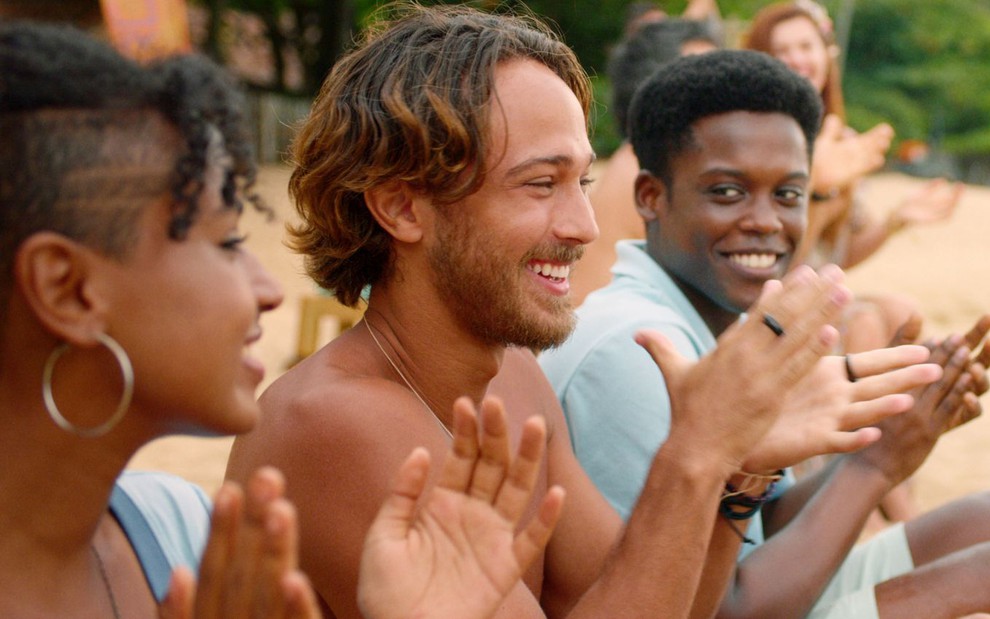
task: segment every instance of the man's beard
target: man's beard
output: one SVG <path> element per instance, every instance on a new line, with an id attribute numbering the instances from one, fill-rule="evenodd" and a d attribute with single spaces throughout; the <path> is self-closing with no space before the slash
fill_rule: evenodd
<path id="1" fill-rule="evenodd" d="M 572 248 L 563 246 L 536 248 L 520 263 L 500 260 L 497 246 L 485 236 L 470 234 L 466 226 L 455 221 L 459 214 L 441 217 L 443 222 L 437 226 L 438 243 L 430 252 L 429 258 L 438 291 L 453 314 L 467 330 L 487 344 L 524 347 L 536 350 L 543 350 L 562 344 L 574 328 L 575 319 L 569 297 L 557 298 L 549 297 L 551 304 L 533 305 L 533 310 L 527 310 L 519 276 L 526 263 L 533 257 L 548 260 L 572 261 L 580 257 L 583 248 Z"/>

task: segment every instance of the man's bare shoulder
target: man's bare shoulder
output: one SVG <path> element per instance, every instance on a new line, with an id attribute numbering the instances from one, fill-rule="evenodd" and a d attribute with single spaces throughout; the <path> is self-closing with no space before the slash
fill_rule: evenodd
<path id="1" fill-rule="evenodd" d="M 428 432 L 436 432 L 435 422 L 420 410 L 422 406 L 407 389 L 374 373 L 364 351 L 357 347 L 336 345 L 336 340 L 293 367 L 271 384 L 258 400 L 263 414 L 255 430 L 236 439 L 228 468 L 228 476 L 238 479 L 255 467 L 268 464 L 299 472 L 317 465 L 327 474 L 341 461 L 346 461 L 348 470 L 353 472 L 364 467 L 379 467 L 386 463 L 398 465 L 397 456 L 381 459 L 383 453 L 406 455 L 419 438 L 421 444 L 429 444 Z M 429 424 L 416 424 L 424 419 Z M 442 435 L 437 444 L 444 444 Z M 425 441 L 420 433 L 427 433 Z"/>
<path id="2" fill-rule="evenodd" d="M 292 367 L 270 385 L 258 399 L 263 411 L 263 419 L 259 430 L 268 431 L 274 425 L 294 434 L 308 434 L 313 431 L 331 433 L 348 429 L 356 430 L 362 425 L 360 416 L 349 413 L 368 404 L 369 399 L 378 398 L 383 390 L 387 392 L 389 382 L 361 370 L 360 363 L 349 367 L 337 359 L 328 348 L 324 348 Z"/>
<path id="3" fill-rule="evenodd" d="M 226 476 L 239 481 L 260 465 L 272 465 L 282 470 L 287 480 L 287 496 L 297 507 L 300 530 L 300 560 L 322 598 L 344 616 L 357 616 L 353 600 L 363 539 L 391 484 L 400 465 L 414 447 L 425 444 L 439 462 L 449 442 L 430 414 L 407 388 L 382 376 L 372 354 L 355 338 L 346 339 L 347 333 L 284 373 L 261 396 L 262 417 L 258 428 L 234 441 Z"/>
<path id="4" fill-rule="evenodd" d="M 311 461 L 332 464 L 328 459 L 346 459 L 350 471 L 364 467 L 375 468 L 395 464 L 388 471 L 389 476 L 414 446 L 425 445 L 442 458 L 447 444 L 446 436 L 439 428 L 434 417 L 408 388 L 381 375 L 381 364 L 372 350 L 361 345 L 346 333 L 281 375 L 260 397 L 261 421 L 253 431 L 235 441 L 228 473 L 235 467 L 242 473 L 248 470 L 246 462 L 254 466 L 269 464 L 292 468 L 308 468 Z"/>

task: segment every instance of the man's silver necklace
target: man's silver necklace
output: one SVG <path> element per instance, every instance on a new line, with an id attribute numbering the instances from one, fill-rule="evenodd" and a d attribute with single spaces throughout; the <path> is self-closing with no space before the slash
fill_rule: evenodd
<path id="1" fill-rule="evenodd" d="M 432 408 L 414 387 L 398 366 L 392 359 L 381 344 L 366 317 L 363 322 L 376 345 L 390 365 L 403 381 L 407 387 L 423 405 L 447 436 L 452 439 L 452 433 L 442 421 Z"/>
<path id="2" fill-rule="evenodd" d="M 96 559 L 99 571 L 112 607 L 114 619 L 120 619 L 120 614 L 116 599 L 102 559 L 94 544 L 91 544 L 92 553 Z"/>

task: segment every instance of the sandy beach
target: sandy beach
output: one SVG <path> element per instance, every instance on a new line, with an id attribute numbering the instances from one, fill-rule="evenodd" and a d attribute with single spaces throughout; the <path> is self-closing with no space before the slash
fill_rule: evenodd
<path id="1" fill-rule="evenodd" d="M 934 335 L 965 331 L 982 313 L 990 312 L 990 252 L 986 239 L 990 232 L 990 188 L 969 186 L 955 215 L 949 222 L 907 230 L 890 241 L 878 254 L 849 273 L 850 285 L 856 293 L 891 292 L 915 298 L 926 317 L 926 333 Z M 255 354 L 266 362 L 267 374 L 262 389 L 286 370 L 295 357 L 299 327 L 299 299 L 314 293 L 314 286 L 303 273 L 302 260 L 284 246 L 284 225 L 294 217 L 286 192 L 289 170 L 281 166 L 266 166 L 261 173 L 257 189 L 276 210 L 276 219 L 270 223 L 257 213 L 245 216 L 244 229 L 249 235 L 248 245 L 283 284 L 286 298 L 281 307 L 263 317 L 265 336 L 255 347 Z M 961 495 L 990 487 L 990 413 L 944 436 L 915 479 L 915 493 L 923 509 L 931 508 Z M 220 485 L 232 439 L 175 437 L 160 440 L 144 448 L 132 461 L 131 467 L 170 471 L 193 481 L 212 493 Z M 864 188 L 870 208 L 887 209 L 923 181 L 897 174 L 883 174 L 870 178 Z M 320 341 L 327 341 L 336 330 L 331 321 L 321 327 Z M 984 406 L 990 409 L 990 398 L 984 398 Z"/>

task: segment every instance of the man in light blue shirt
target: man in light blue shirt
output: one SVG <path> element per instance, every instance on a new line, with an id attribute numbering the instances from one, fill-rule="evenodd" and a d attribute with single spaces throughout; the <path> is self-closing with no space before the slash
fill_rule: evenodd
<path id="1" fill-rule="evenodd" d="M 613 283 L 589 296 L 578 312 L 578 326 L 567 342 L 540 359 L 565 411 L 575 452 L 593 480 L 623 516 L 639 493 L 650 457 L 667 436 L 671 406 L 651 360 L 631 339 L 641 329 L 658 329 L 687 357 L 697 359 L 713 349 L 716 342 L 757 299 L 766 282 L 784 276 L 805 231 L 811 149 L 818 126 L 818 106 L 808 102 L 808 83 L 768 57 L 744 52 L 715 52 L 703 56 L 681 59 L 660 70 L 637 93 L 630 116 L 630 137 L 643 170 L 634 184 L 637 207 L 646 224 L 646 243 L 619 243 Z M 990 526 L 963 525 L 979 513 L 982 524 L 990 513 L 987 497 L 972 497 L 889 531 L 849 554 L 866 517 L 887 490 L 918 468 L 942 432 L 973 411 L 974 398 L 963 395 L 983 368 L 970 363 L 958 339 L 946 339 L 931 357 L 946 368 L 942 380 L 916 391 L 913 410 L 882 423 L 883 438 L 859 452 L 841 457 L 826 471 L 789 490 L 757 499 L 771 499 L 753 525 L 763 524 L 768 540 L 753 526 L 745 535 L 759 546 L 742 560 L 722 602 L 719 616 L 910 617 L 958 616 L 990 607 L 982 588 L 959 586 L 949 577 L 984 567 L 990 558 L 990 547 L 970 548 L 990 538 Z M 850 381 L 867 374 L 863 358 L 851 358 Z M 784 334 L 788 327 L 763 316 L 769 329 Z M 715 526 L 733 526 L 728 515 Z"/>

